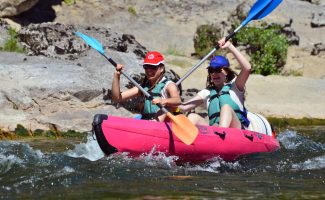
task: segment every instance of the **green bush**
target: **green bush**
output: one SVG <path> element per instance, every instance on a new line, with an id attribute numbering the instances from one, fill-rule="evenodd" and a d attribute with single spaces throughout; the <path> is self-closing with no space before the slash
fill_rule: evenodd
<path id="1" fill-rule="evenodd" d="M 68 5 L 73 5 L 75 2 L 75 0 L 64 0 L 64 3 Z"/>
<path id="2" fill-rule="evenodd" d="M 222 35 L 221 34 L 221 29 L 215 25 L 211 24 L 207 25 L 202 25 L 197 28 L 196 33 L 193 40 L 194 42 L 195 53 L 199 58 L 203 58 L 205 56 L 214 48 L 217 43 L 218 40 L 221 39 Z"/>
<path id="3" fill-rule="evenodd" d="M 14 133 L 15 132 L 16 135 L 24 137 L 25 136 L 30 136 L 29 132 L 25 127 L 20 124 L 17 124 L 17 128 L 16 126 Z"/>
<path id="4" fill-rule="evenodd" d="M 9 35 L 9 38 L 5 43 L 4 47 L 0 47 L 1 52 L 2 51 L 17 52 L 22 53 L 26 51 L 19 45 L 19 44 L 17 40 L 17 33 L 15 29 L 11 28 L 10 27 L 8 31 Z"/>
<path id="5" fill-rule="evenodd" d="M 57 138 L 57 133 L 53 130 L 48 130 L 43 133 L 45 137 L 52 138 Z"/>
<path id="6" fill-rule="evenodd" d="M 36 129 L 33 133 L 34 136 L 43 136 L 44 130 L 40 129 Z"/>
<path id="7" fill-rule="evenodd" d="M 266 26 L 266 24 L 262 24 L 261 27 L 247 27 L 238 32 L 233 39 L 234 45 L 242 45 L 247 47 L 246 51 L 251 58 L 252 69 L 252 73 L 260 74 L 265 75 L 275 74 L 279 74 L 283 68 L 285 64 L 287 55 L 288 46 L 288 42 L 285 36 L 281 33 L 280 26 L 276 25 Z"/>
<path id="8" fill-rule="evenodd" d="M 136 10 L 133 6 L 129 6 L 128 8 L 128 12 L 133 15 L 136 16 L 137 16 L 137 14 Z"/>

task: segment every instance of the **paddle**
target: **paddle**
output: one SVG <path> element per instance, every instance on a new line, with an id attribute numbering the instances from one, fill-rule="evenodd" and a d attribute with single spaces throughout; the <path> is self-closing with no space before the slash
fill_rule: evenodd
<path id="1" fill-rule="evenodd" d="M 240 26 L 238 27 L 231 33 L 226 37 L 226 41 L 227 41 L 231 38 L 242 28 L 248 23 L 252 20 L 256 20 L 264 18 L 266 16 L 274 10 L 282 1 L 283 0 L 257 0 L 250 10 L 248 15 L 246 19 L 242 22 Z M 176 82 L 176 85 L 178 85 L 183 81 L 193 72 L 219 48 L 219 46 L 217 46 L 211 51 L 195 65 L 180 79 Z"/>
<path id="2" fill-rule="evenodd" d="M 196 126 L 184 115 L 180 114 L 180 115 L 175 116 L 168 111 L 165 107 L 160 104 L 157 104 L 162 111 L 167 114 L 172 123 L 172 130 L 175 135 L 183 142 L 188 145 L 192 144 L 196 138 L 198 134 L 198 130 Z M 95 39 L 79 32 L 75 32 L 75 34 L 82 38 L 87 44 L 96 50 L 103 56 L 115 67 L 117 66 L 117 63 L 110 58 L 111 57 L 106 56 L 103 46 Z M 123 71 L 120 72 L 130 81 L 148 98 L 152 100 L 153 99 L 151 95 L 139 85 L 136 81 Z"/>

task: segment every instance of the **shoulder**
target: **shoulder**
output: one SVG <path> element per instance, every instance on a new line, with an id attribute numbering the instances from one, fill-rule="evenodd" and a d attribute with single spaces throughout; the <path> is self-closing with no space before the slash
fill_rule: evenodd
<path id="1" fill-rule="evenodd" d="M 233 79 L 233 80 L 229 82 L 230 86 L 230 89 L 236 93 L 237 94 L 244 94 L 245 90 L 242 91 L 237 87 L 236 82 L 236 78 Z"/>
<path id="2" fill-rule="evenodd" d="M 177 87 L 175 82 L 171 81 L 173 80 L 168 80 L 168 78 L 165 82 L 165 86 L 166 88 L 169 87 Z"/>
<path id="3" fill-rule="evenodd" d="M 199 96 L 203 99 L 206 99 L 210 94 L 210 90 L 208 89 L 204 89 L 200 91 L 196 94 Z"/>
<path id="4" fill-rule="evenodd" d="M 166 86 L 172 83 L 176 84 L 171 80 L 169 79 L 165 76 L 163 76 L 163 78 L 158 82 L 161 83 L 162 83 L 166 85 Z"/>
<path id="5" fill-rule="evenodd" d="M 178 92 L 179 91 L 177 85 L 176 87 L 176 83 L 170 80 L 168 80 L 165 84 L 165 85 L 163 89 L 163 91 L 167 91 L 168 94 L 169 92 L 169 94 L 174 92 Z"/>

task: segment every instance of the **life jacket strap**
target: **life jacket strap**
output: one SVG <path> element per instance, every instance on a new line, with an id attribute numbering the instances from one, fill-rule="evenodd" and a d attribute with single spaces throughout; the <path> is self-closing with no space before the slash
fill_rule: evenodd
<path id="1" fill-rule="evenodd" d="M 146 120 L 150 120 L 157 119 L 157 113 L 150 113 L 146 114 L 142 114 L 142 115 L 141 119 Z"/>

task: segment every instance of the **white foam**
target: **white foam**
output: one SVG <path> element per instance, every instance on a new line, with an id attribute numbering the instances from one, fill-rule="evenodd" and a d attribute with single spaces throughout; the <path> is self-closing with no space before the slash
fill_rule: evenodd
<path id="1" fill-rule="evenodd" d="M 23 162 L 23 160 L 22 160 L 16 156 L 15 155 L 11 155 L 5 156 L 7 155 L 0 154 L 0 174 L 6 173 L 7 172 L 11 169 L 14 164 L 22 164 Z"/>
<path id="2" fill-rule="evenodd" d="M 321 156 L 309 159 L 303 162 L 297 164 L 293 164 L 292 167 L 295 170 L 307 170 L 324 169 L 325 167 L 325 155 Z"/>
<path id="3" fill-rule="evenodd" d="M 298 140 L 298 137 L 296 132 L 294 131 L 287 130 L 279 134 L 277 138 L 284 147 L 286 149 L 295 149 L 301 145 L 302 145 L 302 141 Z"/>
<path id="4" fill-rule="evenodd" d="M 166 166 L 170 168 L 176 166 L 176 165 L 175 161 L 179 159 L 178 158 L 177 156 L 167 156 L 166 154 L 162 152 L 158 152 L 156 151 L 156 147 L 154 146 L 152 150 L 148 153 L 143 154 L 139 157 L 140 159 L 145 161 L 149 166 L 153 166 L 162 165 Z"/>
<path id="5" fill-rule="evenodd" d="M 105 156 L 101 149 L 100 148 L 96 140 L 90 135 L 87 136 L 87 141 L 86 143 L 82 143 L 75 145 L 75 149 L 67 151 L 66 154 L 67 155 L 71 157 L 78 158 L 82 157 L 87 159 L 91 161 L 95 161 L 100 159 L 104 157 Z"/>

